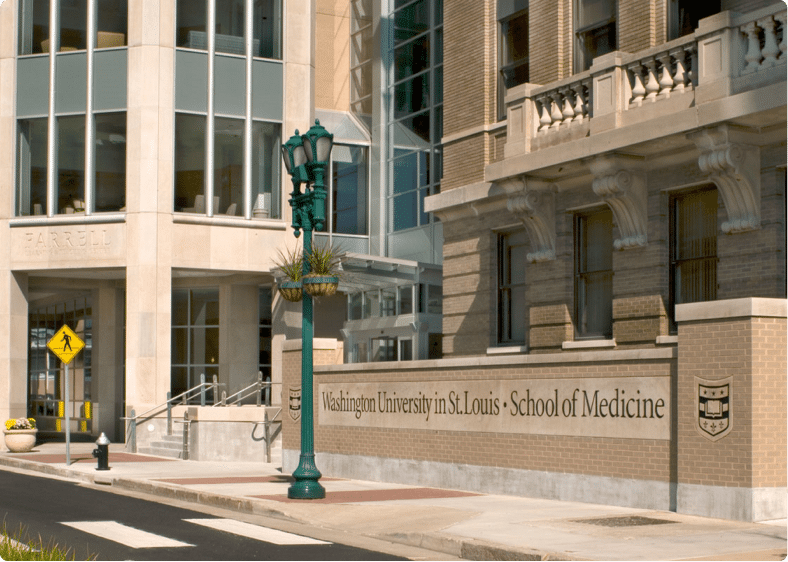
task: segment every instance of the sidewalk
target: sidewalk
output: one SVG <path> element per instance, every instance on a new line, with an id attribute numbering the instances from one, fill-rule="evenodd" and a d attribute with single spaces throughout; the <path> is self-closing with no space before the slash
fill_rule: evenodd
<path id="1" fill-rule="evenodd" d="M 436 559 L 451 557 L 481 560 L 505 559 L 626 560 L 782 560 L 786 558 L 786 520 L 754 524 L 702 518 L 658 511 L 569 502 L 483 494 L 327 477 L 320 479 L 328 493 L 325 500 L 295 501 L 286 499 L 291 479 L 272 464 L 180 461 L 123 452 L 123 444 L 110 445 L 109 471 L 97 471 L 91 443 L 71 443 L 71 466 L 65 466 L 65 443 L 44 443 L 25 455 L 0 452 L 0 468 L 10 467 L 109 486 L 113 488 L 299 522 L 308 525 L 436 551 Z"/>

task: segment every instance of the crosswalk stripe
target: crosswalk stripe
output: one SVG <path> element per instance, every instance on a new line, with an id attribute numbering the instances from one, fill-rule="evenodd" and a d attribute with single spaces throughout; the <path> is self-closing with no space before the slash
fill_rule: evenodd
<path id="1" fill-rule="evenodd" d="M 278 545 L 305 545 L 332 544 L 328 542 L 285 532 L 231 519 L 185 519 L 185 521 L 218 530 L 253 539 L 271 543 Z"/>
<path id="2" fill-rule="evenodd" d="M 186 543 L 144 531 L 113 521 L 80 521 L 76 522 L 61 522 L 62 524 L 127 546 L 131 548 L 156 548 L 179 547 L 190 547 L 195 545 Z"/>

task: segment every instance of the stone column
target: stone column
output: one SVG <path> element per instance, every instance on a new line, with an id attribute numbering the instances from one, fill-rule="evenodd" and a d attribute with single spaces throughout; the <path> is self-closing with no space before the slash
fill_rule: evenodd
<path id="1" fill-rule="evenodd" d="M 5 270 L 0 275 L 0 371 L 3 375 L 0 379 L 0 420 L 4 421 L 10 418 L 27 417 L 27 367 L 28 345 L 28 307 L 27 294 L 28 276 L 23 273 L 15 273 Z"/>
<path id="2" fill-rule="evenodd" d="M 129 0 L 129 39 L 127 189 L 127 213 L 126 404 L 139 412 L 164 401 L 170 384 L 171 276 L 171 240 L 173 193 L 173 130 L 174 28 L 175 0 Z"/>
<path id="3" fill-rule="evenodd" d="M 258 297 L 259 289 L 257 285 L 230 285 L 222 288 L 221 302 L 220 339 L 220 369 L 226 369 L 226 373 L 220 371 L 220 380 L 227 381 L 226 391 L 229 395 L 242 389 L 257 380 L 259 339 L 258 328 Z"/>
<path id="4" fill-rule="evenodd" d="M 675 312 L 678 325 L 678 384 L 677 511 L 701 516 L 749 521 L 786 518 L 786 319 L 788 308 L 784 299 L 743 298 L 738 299 L 678 305 Z"/>
<path id="5" fill-rule="evenodd" d="M 112 284 L 104 282 L 99 288 L 93 290 L 93 325 L 92 340 L 93 344 L 92 363 L 93 434 L 98 435 L 103 432 L 114 442 L 121 441 L 123 434 L 123 425 L 120 419 L 125 413 L 121 411 L 122 395 L 123 358 L 122 354 L 123 346 L 123 293 Z"/>

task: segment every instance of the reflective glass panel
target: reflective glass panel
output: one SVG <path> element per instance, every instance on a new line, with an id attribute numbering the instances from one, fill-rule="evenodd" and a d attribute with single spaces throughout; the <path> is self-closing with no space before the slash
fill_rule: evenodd
<path id="1" fill-rule="evenodd" d="M 205 116 L 186 114 L 175 114 L 175 171 L 174 210 L 180 212 L 205 213 L 204 185 L 205 165 Z"/>
<path id="2" fill-rule="evenodd" d="M 276 59 L 281 59 L 282 39 L 282 0 L 256 0 L 254 4 L 253 17 L 253 52 L 254 56 Z"/>
<path id="3" fill-rule="evenodd" d="M 125 207 L 126 168 L 126 113 L 117 113 L 99 114 L 95 115 L 95 194 L 94 199 L 96 212 L 109 211 L 119 211 Z"/>
<path id="4" fill-rule="evenodd" d="M 281 205 L 279 198 L 280 166 L 281 159 L 280 152 L 280 130 L 281 126 L 277 124 L 255 121 L 253 124 L 252 137 L 252 170 L 253 216 L 260 218 L 279 218 Z"/>
<path id="5" fill-rule="evenodd" d="M 127 45 L 128 21 L 128 8 L 127 4 L 128 0 L 98 0 L 96 49 L 118 47 Z"/>
<path id="6" fill-rule="evenodd" d="M 49 15 L 50 9 L 49 0 L 20 0 L 19 5 L 19 33 L 18 46 L 20 55 L 42 53 L 47 53 L 49 49 Z"/>
<path id="7" fill-rule="evenodd" d="M 243 120 L 222 118 L 217 117 L 214 121 L 215 142 L 214 140 L 214 215 L 225 214 L 232 215 L 241 214 L 243 207 L 243 134 L 244 124 Z"/>
<path id="8" fill-rule="evenodd" d="M 206 21 L 207 13 L 207 0 L 177 0 L 176 33 L 176 45 L 179 47 L 207 50 L 207 37 L 206 33 L 207 25 Z"/>
<path id="9" fill-rule="evenodd" d="M 59 0 L 60 8 L 59 14 L 60 28 L 60 51 L 84 50 L 87 46 L 87 2 L 84 0 Z"/>
<path id="10" fill-rule="evenodd" d="M 85 172 L 84 168 L 85 154 L 85 118 L 83 114 L 77 116 L 61 117 L 57 118 L 58 126 L 58 170 L 57 207 L 56 214 L 69 214 L 84 212 L 84 194 Z"/>
<path id="11" fill-rule="evenodd" d="M 17 215 L 45 215 L 47 207 L 47 118 L 20 120 L 19 125 L 17 187 Z"/>
<path id="12" fill-rule="evenodd" d="M 215 48 L 216 52 L 239 54 L 245 54 L 244 35 L 244 0 L 216 0 L 215 23 L 216 27 Z"/>
<path id="13" fill-rule="evenodd" d="M 331 224 L 332 232 L 344 234 L 367 234 L 367 168 L 366 149 L 362 147 L 337 145 L 332 149 L 332 166 L 331 170 L 333 215 Z"/>

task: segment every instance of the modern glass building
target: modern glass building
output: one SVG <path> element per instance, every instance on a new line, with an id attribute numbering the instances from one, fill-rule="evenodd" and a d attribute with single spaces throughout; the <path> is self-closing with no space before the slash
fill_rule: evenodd
<path id="1" fill-rule="evenodd" d="M 66 410 L 76 431 L 123 437 L 123 419 L 132 407 L 139 413 L 213 376 L 228 394 L 256 380 L 259 372 L 275 385 L 264 397 L 278 403 L 282 342 L 300 337 L 300 309 L 279 299 L 275 288 L 277 250 L 296 245 L 289 223 L 289 182 L 280 163 L 280 144 L 298 128 L 304 131 L 317 118 L 335 136 L 328 185 L 327 229 L 316 237 L 343 253 L 345 273 L 339 295 L 319 302 L 315 335 L 342 340 L 347 361 L 408 360 L 437 354 L 440 348 L 440 224 L 423 210 L 424 197 L 438 192 L 440 183 L 442 5 L 431 1 L 381 3 L 376 1 L 318 2 L 315 12 L 287 0 L 78 0 L 7 0 L 0 7 L 0 179 L 5 187 L 0 205 L 0 225 L 6 241 L 2 262 L 0 333 L 0 417 L 34 415 L 43 431 L 61 432 Z M 47 340 L 65 323 L 87 341 L 86 349 L 70 370 L 74 391 L 64 404 L 64 366 L 44 351 Z M 372 318 L 391 320 L 382 329 Z"/>

